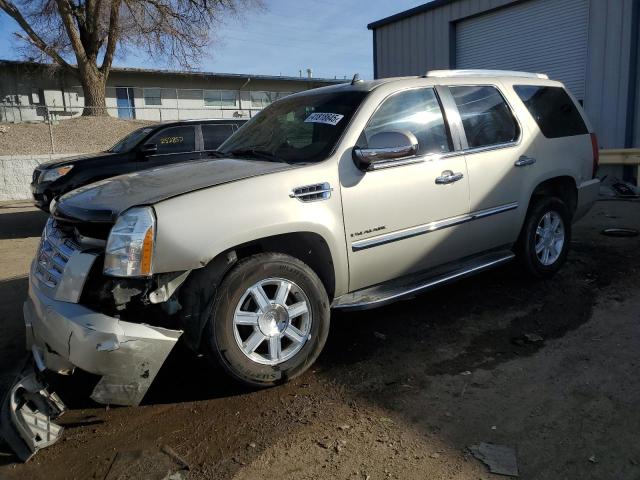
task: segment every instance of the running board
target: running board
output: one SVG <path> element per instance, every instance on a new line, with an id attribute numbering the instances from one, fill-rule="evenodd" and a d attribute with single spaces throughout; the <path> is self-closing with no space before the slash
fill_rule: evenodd
<path id="1" fill-rule="evenodd" d="M 332 308 L 343 310 L 362 310 L 374 308 L 405 298 L 448 283 L 457 280 L 470 276 L 506 263 L 515 257 L 512 251 L 502 250 L 469 259 L 465 261 L 456 263 L 454 268 L 450 267 L 445 271 L 439 269 L 397 279 L 360 290 L 336 298 L 332 304 Z"/>

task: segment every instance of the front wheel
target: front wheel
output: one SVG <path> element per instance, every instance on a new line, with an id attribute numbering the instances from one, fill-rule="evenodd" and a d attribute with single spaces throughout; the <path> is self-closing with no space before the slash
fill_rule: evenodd
<path id="1" fill-rule="evenodd" d="M 571 238 L 571 216 L 568 208 L 562 200 L 554 197 L 544 197 L 535 200 L 528 213 L 518 242 L 517 251 L 520 260 L 526 271 L 533 276 L 540 278 L 550 277 L 558 271 L 566 259 Z"/>
<path id="2" fill-rule="evenodd" d="M 251 386 L 264 387 L 278 384 L 301 374 L 313 364 L 325 344 L 329 328 L 329 301 L 323 285 L 313 270 L 296 258 L 281 253 L 265 253 L 252 256 L 239 262 L 225 278 L 218 290 L 211 317 L 208 322 L 204 344 L 207 356 L 221 365 L 234 379 Z"/>

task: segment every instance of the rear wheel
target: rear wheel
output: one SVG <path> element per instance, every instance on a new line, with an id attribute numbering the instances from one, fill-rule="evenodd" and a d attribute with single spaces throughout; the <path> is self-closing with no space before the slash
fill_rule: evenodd
<path id="1" fill-rule="evenodd" d="M 565 260 L 568 252 L 571 236 L 571 216 L 568 208 L 562 200 L 554 197 L 543 197 L 535 200 L 528 213 L 518 243 L 518 256 L 526 271 L 533 276 L 540 278 L 549 277 L 556 273 L 561 267 Z"/>
<path id="2" fill-rule="evenodd" d="M 266 253 L 252 256 L 238 263 L 221 284 L 214 304 L 213 313 L 207 325 L 205 347 L 209 357 L 217 362 L 235 379 L 245 384 L 262 387 L 280 383 L 303 373 L 315 360 L 324 346 L 329 330 L 329 301 L 323 285 L 313 270 L 298 259 L 280 253 Z"/>

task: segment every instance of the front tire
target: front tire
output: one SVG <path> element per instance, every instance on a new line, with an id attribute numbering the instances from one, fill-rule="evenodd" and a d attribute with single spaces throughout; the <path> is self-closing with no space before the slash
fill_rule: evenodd
<path id="1" fill-rule="evenodd" d="M 282 383 L 301 374 L 313 364 L 325 344 L 329 329 L 330 313 L 328 296 L 321 281 L 311 268 L 296 258 L 281 253 L 265 253 L 252 256 L 241 261 L 231 270 L 220 285 L 205 332 L 204 346 L 207 356 L 221 366 L 235 380 L 253 387 L 266 387 Z"/>
<path id="2" fill-rule="evenodd" d="M 517 246 L 517 254 L 524 268 L 531 276 L 539 278 L 549 278 L 559 270 L 566 259 L 571 238 L 571 215 L 567 206 L 563 201 L 555 197 L 542 197 L 535 200 L 528 212 Z"/>

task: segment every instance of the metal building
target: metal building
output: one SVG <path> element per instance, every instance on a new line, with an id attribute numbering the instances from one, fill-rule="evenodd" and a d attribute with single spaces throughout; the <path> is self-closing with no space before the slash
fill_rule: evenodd
<path id="1" fill-rule="evenodd" d="M 640 147 L 640 82 L 639 41 L 640 0 L 433 0 L 428 3 L 369 24 L 368 28 L 373 30 L 374 72 L 376 78 L 407 75 L 421 75 L 431 69 L 476 68 L 519 70 L 546 73 L 553 79 L 561 80 L 583 104 L 596 130 L 601 147 L 607 149 Z"/>

